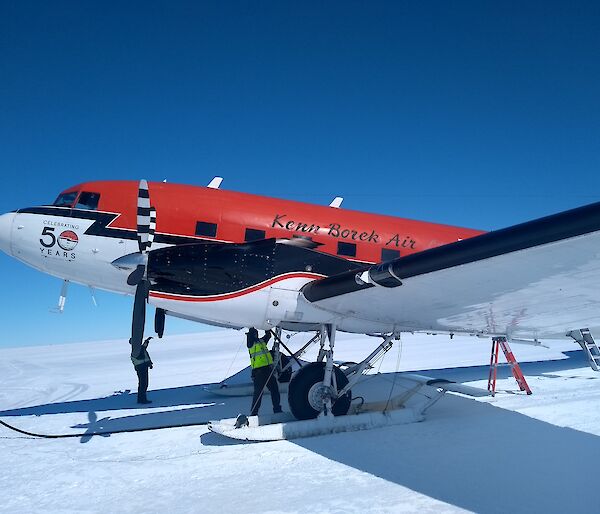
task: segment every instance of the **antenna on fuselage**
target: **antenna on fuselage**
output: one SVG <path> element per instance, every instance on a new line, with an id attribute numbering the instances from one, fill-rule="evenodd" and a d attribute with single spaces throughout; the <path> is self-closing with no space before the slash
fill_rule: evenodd
<path id="1" fill-rule="evenodd" d="M 343 197 L 335 197 L 329 205 L 331 207 L 335 208 L 339 208 L 341 205 L 343 201 Z"/>
<path id="2" fill-rule="evenodd" d="M 215 176 L 209 183 L 207 186 L 208 188 L 219 189 L 220 186 L 223 180 L 223 178 L 221 177 Z"/>

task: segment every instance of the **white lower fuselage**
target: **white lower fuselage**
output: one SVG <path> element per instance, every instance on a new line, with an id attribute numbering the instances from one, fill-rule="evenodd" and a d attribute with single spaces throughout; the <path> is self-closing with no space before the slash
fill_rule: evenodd
<path id="1" fill-rule="evenodd" d="M 125 238 L 91 235 L 85 233 L 96 220 L 27 213 L 16 213 L 12 222 L 10 252 L 15 258 L 40 271 L 68 281 L 116 293 L 133 295 L 136 289 L 126 283 L 129 272 L 118 269 L 111 264 L 117 258 L 139 251 L 134 231 L 130 231 L 131 237 Z M 305 284 L 323 276 L 312 273 L 287 273 L 234 293 L 202 297 L 151 292 L 147 303 L 164 310 L 171 315 L 209 324 L 232 327 L 245 327 L 252 326 L 265 329 L 280 325 L 287 326 L 299 330 L 312 329 L 324 323 L 336 323 L 341 330 L 361 333 L 390 331 L 393 327 L 375 322 L 337 319 L 331 313 L 313 306 L 302 297 L 300 290 Z M 77 236 L 77 240 L 60 239 L 61 234 L 72 230 Z M 168 245 L 154 244 L 153 250 Z"/>

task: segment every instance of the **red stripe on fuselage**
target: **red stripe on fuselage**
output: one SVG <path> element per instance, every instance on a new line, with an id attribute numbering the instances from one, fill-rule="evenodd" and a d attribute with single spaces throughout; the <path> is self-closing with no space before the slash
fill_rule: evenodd
<path id="1" fill-rule="evenodd" d="M 325 276 L 314 273 L 288 273 L 268 280 L 245 289 L 229 293 L 217 295 L 205 296 L 195 296 L 158 292 L 150 292 L 149 296 L 153 298 L 158 298 L 167 300 L 191 302 L 211 302 L 231 299 L 249 294 L 265 288 L 284 280 L 298 278 L 319 279 Z"/>

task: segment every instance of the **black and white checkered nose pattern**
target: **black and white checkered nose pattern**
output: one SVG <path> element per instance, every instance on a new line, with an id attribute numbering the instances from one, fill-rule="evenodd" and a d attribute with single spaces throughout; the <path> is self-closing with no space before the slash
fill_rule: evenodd
<path id="1" fill-rule="evenodd" d="M 142 179 L 139 184 L 137 206 L 137 233 L 139 250 L 142 254 L 149 250 L 153 240 L 156 227 L 156 211 L 151 207 L 148 188 L 148 184 L 146 180 Z"/>

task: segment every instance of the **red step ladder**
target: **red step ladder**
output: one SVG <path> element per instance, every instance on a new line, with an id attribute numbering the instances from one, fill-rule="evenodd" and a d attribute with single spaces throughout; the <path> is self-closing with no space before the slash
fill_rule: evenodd
<path id="1" fill-rule="evenodd" d="M 521 391 L 525 391 L 529 395 L 533 393 L 530 389 L 518 363 L 515 358 L 509 345 L 506 337 L 494 337 L 492 340 L 492 345 L 488 383 L 488 392 L 489 390 L 494 397 L 496 390 L 497 369 L 499 365 L 499 352 L 500 348 L 503 350 L 507 363 L 511 368 L 512 373 L 519 386 Z"/>

